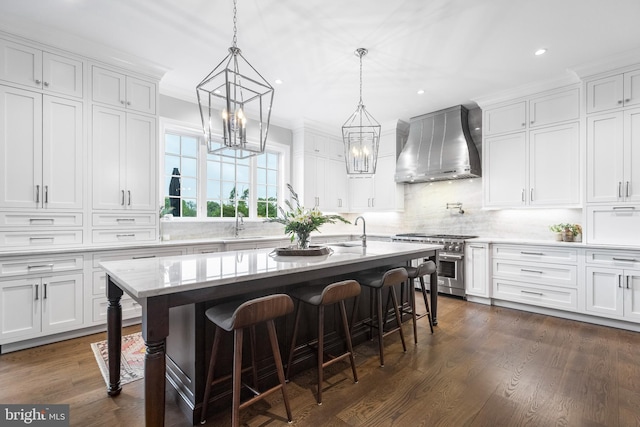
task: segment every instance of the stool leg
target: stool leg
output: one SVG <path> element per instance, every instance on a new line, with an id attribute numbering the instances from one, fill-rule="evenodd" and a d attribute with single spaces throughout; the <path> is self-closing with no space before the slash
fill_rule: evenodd
<path id="1" fill-rule="evenodd" d="M 241 385 L 242 361 L 243 329 L 236 329 L 234 332 L 234 350 L 232 390 L 232 427 L 238 427 L 240 424 L 239 415 L 240 401 Z"/>
<path id="2" fill-rule="evenodd" d="M 324 343 L 324 317 L 325 309 L 324 305 L 320 305 L 318 308 L 318 342 L 317 353 L 318 363 L 317 367 L 318 387 L 317 401 L 318 405 L 322 404 L 323 371 L 324 353 L 323 349 Z"/>
<path id="3" fill-rule="evenodd" d="M 421 288 L 425 304 L 425 308 L 431 332 L 433 334 L 434 330 L 433 329 L 433 324 L 430 311 L 427 295 L 426 288 L 424 281 L 424 279 L 421 275 L 419 279 L 420 280 Z"/>
<path id="4" fill-rule="evenodd" d="M 347 348 L 349 352 L 349 356 L 353 373 L 354 381 L 356 383 L 358 382 L 354 354 L 352 346 L 351 333 L 347 320 L 346 308 L 345 307 L 344 300 L 339 302 L 343 326 Z"/>
<path id="5" fill-rule="evenodd" d="M 256 327 L 254 324 L 250 329 L 251 356 L 252 360 L 252 367 L 253 385 L 255 390 L 259 390 L 258 383 L 258 377 L 257 358 L 256 349 L 257 345 L 256 340 Z"/>
<path id="6" fill-rule="evenodd" d="M 214 341 L 212 347 L 209 367 L 207 376 L 207 380 L 205 388 L 204 397 L 201 410 L 201 418 L 200 423 L 205 425 L 206 421 L 208 402 L 210 395 L 211 389 L 211 385 L 213 381 L 216 357 L 221 340 L 222 331 L 216 325 L 214 336 Z"/>
<path id="7" fill-rule="evenodd" d="M 380 358 L 380 366 L 383 367 L 384 365 L 384 359 L 383 336 L 383 328 L 382 305 L 382 288 L 377 288 L 375 292 L 376 294 L 378 329 L 379 352 Z"/>
<path id="8" fill-rule="evenodd" d="M 296 308 L 294 327 L 292 335 L 292 340 L 288 358 L 288 360 L 285 379 L 290 380 L 290 372 L 292 364 L 294 353 L 299 324 L 301 313 L 301 306 L 302 302 L 298 301 Z"/>
<path id="9" fill-rule="evenodd" d="M 412 318 L 413 324 L 414 340 L 415 345 L 418 343 L 417 326 L 416 303 L 415 295 L 414 282 L 411 278 L 407 283 L 410 288 L 408 291 L 409 293 L 409 298 L 411 309 Z"/>
<path id="10" fill-rule="evenodd" d="M 282 362 L 277 340 L 274 322 L 273 320 L 267 321 L 267 326 L 270 340 L 275 363 L 279 380 L 280 381 L 284 404 L 286 409 L 288 421 L 291 422 L 292 418 L 290 406 L 288 398 L 286 391 L 286 385 Z"/>
<path id="11" fill-rule="evenodd" d="M 402 327 L 401 319 L 399 310 L 398 299 L 395 290 L 393 286 L 389 286 L 392 298 L 394 309 L 396 320 L 397 321 L 400 334 L 404 352 L 408 351 L 406 350 L 406 344 Z"/>

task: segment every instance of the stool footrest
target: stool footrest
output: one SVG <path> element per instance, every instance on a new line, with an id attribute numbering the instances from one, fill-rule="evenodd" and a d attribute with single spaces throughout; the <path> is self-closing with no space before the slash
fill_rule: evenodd
<path id="1" fill-rule="evenodd" d="M 239 409 L 243 409 L 247 407 L 269 395 L 277 391 L 281 391 L 283 387 L 282 384 L 279 384 L 275 386 L 274 387 L 267 390 L 259 393 L 253 397 L 240 404 Z"/>

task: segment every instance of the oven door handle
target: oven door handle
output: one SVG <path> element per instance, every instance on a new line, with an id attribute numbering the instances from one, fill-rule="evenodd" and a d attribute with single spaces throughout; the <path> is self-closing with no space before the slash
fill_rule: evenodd
<path id="1" fill-rule="evenodd" d="M 462 260 L 463 258 L 463 256 L 453 255 L 444 254 L 440 254 L 439 257 L 440 260 Z"/>

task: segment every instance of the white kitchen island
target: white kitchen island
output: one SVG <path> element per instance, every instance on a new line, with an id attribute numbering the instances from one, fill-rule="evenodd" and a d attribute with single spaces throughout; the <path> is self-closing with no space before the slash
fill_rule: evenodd
<path id="1" fill-rule="evenodd" d="M 163 426 L 165 407 L 166 341 L 170 331 L 170 308 L 210 303 L 236 297 L 280 292 L 288 286 L 354 275 L 362 271 L 404 264 L 414 259 L 432 258 L 437 264 L 440 246 L 416 244 L 381 242 L 370 242 L 367 248 L 359 245 L 331 246 L 333 254 L 309 257 L 288 257 L 274 256 L 271 249 L 262 249 L 106 262 L 100 264 L 107 274 L 106 290 L 108 301 L 108 344 L 109 360 L 116 362 L 109 364 L 109 395 L 114 396 L 120 394 L 120 350 L 122 323 L 121 298 L 125 292 L 142 306 L 142 333 L 147 349 L 145 357 L 145 422 L 147 426 Z M 193 421 L 199 417 L 204 377 L 201 371 L 205 357 L 204 336 L 200 335 L 195 352 L 188 353 L 193 357 L 194 375 L 189 380 L 190 388 L 178 390 L 183 402 L 182 407 Z M 432 315 L 435 323 L 437 316 L 437 293 L 431 293 Z M 197 316 L 192 332 L 196 331 L 204 318 Z"/>

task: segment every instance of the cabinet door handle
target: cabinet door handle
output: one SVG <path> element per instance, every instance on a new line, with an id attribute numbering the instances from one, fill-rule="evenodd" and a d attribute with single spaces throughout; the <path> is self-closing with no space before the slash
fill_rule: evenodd
<path id="1" fill-rule="evenodd" d="M 131 191 L 129 190 L 127 191 L 128 197 L 128 201 L 127 205 L 130 206 L 131 206 Z"/>
<path id="2" fill-rule="evenodd" d="M 628 180 L 626 183 L 625 195 L 628 199 L 630 196 L 630 183 Z"/>
<path id="3" fill-rule="evenodd" d="M 637 262 L 637 260 L 633 258 L 621 258 L 613 257 L 612 260 L 616 261 L 633 262 Z"/>
<path id="4" fill-rule="evenodd" d="M 521 272 L 527 272 L 539 274 L 543 274 L 543 271 L 537 270 L 525 269 L 521 269 Z"/>
<path id="5" fill-rule="evenodd" d="M 118 238 L 125 237 L 135 237 L 135 234 L 116 234 L 117 239 Z"/>
<path id="6" fill-rule="evenodd" d="M 521 293 L 530 294 L 532 295 L 543 296 L 543 293 L 539 292 L 535 292 L 531 291 L 521 290 Z"/>
<path id="7" fill-rule="evenodd" d="M 43 83 L 45 87 L 48 87 L 49 86 L 49 82 L 44 81 L 46 82 Z"/>
<path id="8" fill-rule="evenodd" d="M 628 98 L 624 100 L 625 103 L 629 103 L 631 100 L 632 99 Z"/>
<path id="9" fill-rule="evenodd" d="M 616 210 L 635 210 L 635 207 L 633 206 L 615 206 L 611 209 Z"/>
<path id="10" fill-rule="evenodd" d="M 43 299 L 47 299 L 47 283 L 44 283 L 43 286 L 44 290 L 43 288 Z"/>
<path id="11" fill-rule="evenodd" d="M 121 205 L 124 206 L 125 202 L 125 194 L 124 190 L 121 190 Z"/>
<path id="12" fill-rule="evenodd" d="M 618 287 L 621 288 L 622 288 L 622 275 L 618 275 Z"/>
<path id="13" fill-rule="evenodd" d="M 533 201 L 534 200 L 533 193 L 534 195 L 534 190 L 532 187 L 530 190 L 530 201 Z"/>
<path id="14" fill-rule="evenodd" d="M 39 300 L 39 286 L 37 283 L 35 286 L 35 300 Z"/>
<path id="15" fill-rule="evenodd" d="M 545 253 L 535 252 L 529 252 L 521 251 L 520 253 L 523 255 L 530 255 L 543 256 L 544 254 Z"/>
<path id="16" fill-rule="evenodd" d="M 521 194 L 521 201 L 524 202 L 525 202 L 525 190 L 523 187 Z"/>
<path id="17" fill-rule="evenodd" d="M 36 203 L 40 203 L 40 185 L 36 185 Z"/>
<path id="18" fill-rule="evenodd" d="M 617 104 L 619 104 L 619 105 L 623 103 L 623 100 L 619 100 L 618 99 Z"/>
<path id="19" fill-rule="evenodd" d="M 532 120 L 531 122 L 530 120 L 530 124 L 534 124 L 536 122 Z"/>
<path id="20" fill-rule="evenodd" d="M 130 106 L 131 104 L 131 102 L 129 101 L 127 101 L 126 105 Z"/>
<path id="21" fill-rule="evenodd" d="M 125 105 L 125 101 L 123 100 L 120 101 L 122 105 Z"/>
<path id="22" fill-rule="evenodd" d="M 36 78 L 35 82 L 38 86 L 39 85 L 42 83 L 41 80 L 37 79 Z"/>
<path id="23" fill-rule="evenodd" d="M 53 263 L 49 264 L 32 265 L 28 265 L 27 268 L 29 270 L 39 268 L 46 268 L 53 269 L 54 265 Z"/>
<path id="24" fill-rule="evenodd" d="M 375 198 L 371 198 L 371 207 L 375 207 Z"/>
<path id="25" fill-rule="evenodd" d="M 132 259 L 143 259 L 154 258 L 157 256 L 155 255 L 148 255 L 146 256 L 133 256 Z"/>
<path id="26" fill-rule="evenodd" d="M 629 289 L 630 289 L 630 277 L 632 276 L 628 275 L 626 277 L 626 288 Z"/>
<path id="27" fill-rule="evenodd" d="M 526 123 L 522 123 L 521 126 L 524 127 L 526 126 Z"/>
<path id="28" fill-rule="evenodd" d="M 116 220 L 118 223 L 121 222 L 135 222 L 135 218 L 117 218 Z"/>
<path id="29" fill-rule="evenodd" d="M 618 198 L 622 198 L 621 188 L 622 186 L 622 182 L 618 182 Z"/>
<path id="30" fill-rule="evenodd" d="M 48 185 L 45 185 L 44 188 L 44 203 L 47 204 L 48 204 Z"/>

